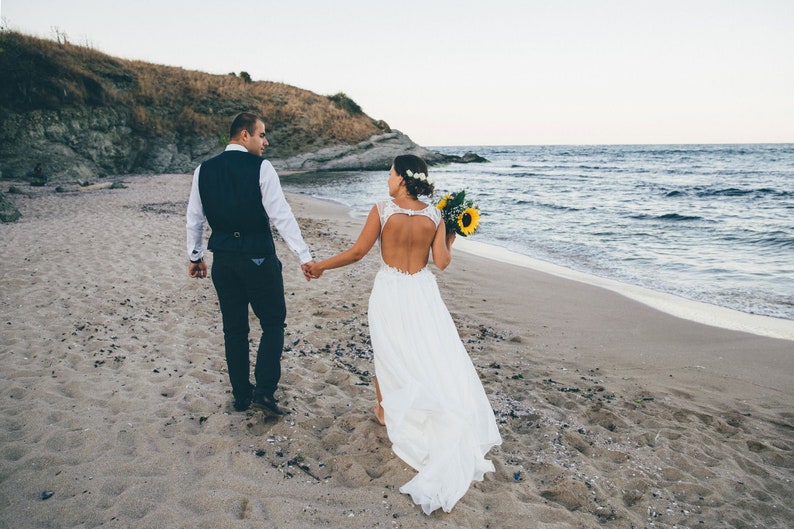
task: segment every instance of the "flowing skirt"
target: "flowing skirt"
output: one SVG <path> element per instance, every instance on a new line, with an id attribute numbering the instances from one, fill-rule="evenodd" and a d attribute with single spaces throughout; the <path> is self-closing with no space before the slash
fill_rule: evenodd
<path id="1" fill-rule="evenodd" d="M 428 514 L 440 507 L 447 513 L 466 492 L 473 480 L 481 481 L 485 472 L 494 472 L 493 463 L 484 457 L 492 447 L 502 443 L 492 409 L 473 365 L 460 339 L 453 321 L 441 297 L 434 275 L 426 268 L 415 274 L 407 274 L 384 265 L 376 277 L 370 298 L 368 315 L 374 355 L 375 370 L 383 398 L 382 403 L 388 435 L 395 453 L 419 473 L 399 490 L 407 494 Z"/>

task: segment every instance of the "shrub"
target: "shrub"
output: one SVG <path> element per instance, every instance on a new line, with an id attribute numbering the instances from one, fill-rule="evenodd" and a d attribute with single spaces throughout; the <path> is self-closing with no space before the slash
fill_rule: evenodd
<path id="1" fill-rule="evenodd" d="M 340 92 L 334 95 L 327 96 L 337 107 L 347 112 L 352 115 L 358 115 L 363 114 L 361 107 L 350 98 L 343 92 Z"/>

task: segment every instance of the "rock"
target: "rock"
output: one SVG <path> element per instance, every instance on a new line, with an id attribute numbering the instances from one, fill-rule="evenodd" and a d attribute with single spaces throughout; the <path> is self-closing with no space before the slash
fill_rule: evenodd
<path id="1" fill-rule="evenodd" d="M 443 160 L 443 156 L 418 145 L 400 131 L 392 130 L 391 132 L 379 135 L 373 135 L 369 139 L 353 145 L 340 145 L 319 150 L 315 152 L 305 153 L 281 160 L 272 160 L 273 164 L 279 169 L 298 171 L 334 171 L 357 170 L 388 170 L 395 156 L 402 154 L 413 154 L 421 157 L 430 163 L 437 163 Z"/>
<path id="2" fill-rule="evenodd" d="M 34 186 L 38 187 L 47 185 L 48 176 L 44 173 L 43 168 L 41 164 L 37 164 L 33 171 L 29 176 L 29 182 L 31 186 Z"/>
<path id="3" fill-rule="evenodd" d="M 103 189 L 109 189 L 114 186 L 114 182 L 103 182 L 101 183 L 91 184 L 79 187 L 78 190 L 81 191 L 91 191 Z"/>
<path id="4" fill-rule="evenodd" d="M 418 145 L 402 132 L 395 130 L 387 133 L 373 136 L 366 140 L 354 145 L 340 145 L 279 160 L 271 160 L 277 169 L 295 171 L 327 171 L 388 170 L 396 155 L 411 154 L 422 157 L 430 165 L 435 165 L 452 162 L 457 163 L 488 162 L 485 158 L 469 152 L 465 156 L 445 155 Z"/>
<path id="5" fill-rule="evenodd" d="M 167 172 L 167 169 L 178 153 L 176 145 L 170 144 L 157 144 L 151 146 L 148 150 L 139 157 L 139 167 L 143 172 L 163 173 Z"/>
<path id="6" fill-rule="evenodd" d="M 17 208 L 13 200 L 9 198 L 6 194 L 0 191 L 0 221 L 4 223 L 14 222 L 20 218 L 21 214 Z"/>
<path id="7" fill-rule="evenodd" d="M 476 154 L 477 153 L 468 152 L 458 159 L 453 161 L 460 163 L 484 163 L 489 161 L 483 157 Z"/>

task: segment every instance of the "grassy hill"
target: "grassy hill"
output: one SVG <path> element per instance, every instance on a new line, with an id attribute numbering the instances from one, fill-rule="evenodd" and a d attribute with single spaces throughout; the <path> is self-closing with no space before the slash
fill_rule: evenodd
<path id="1" fill-rule="evenodd" d="M 53 163 L 51 155 L 71 157 L 99 175 L 188 169 L 225 141 L 231 119 L 240 111 L 252 111 L 265 117 L 270 141 L 268 157 L 283 158 L 340 144 L 352 144 L 389 131 L 388 125 L 367 116 L 356 103 L 343 94 L 325 96 L 281 83 L 251 80 L 247 73 L 216 75 L 178 68 L 116 58 L 87 47 L 37 38 L 6 30 L 0 32 L 0 161 L 3 178 L 19 178 L 38 163 Z M 147 158 L 162 159 L 165 166 L 147 167 Z M 67 171 L 59 165 L 52 173 Z M 102 148 L 92 147 L 98 140 Z M 46 148 L 40 157 L 35 153 Z"/>

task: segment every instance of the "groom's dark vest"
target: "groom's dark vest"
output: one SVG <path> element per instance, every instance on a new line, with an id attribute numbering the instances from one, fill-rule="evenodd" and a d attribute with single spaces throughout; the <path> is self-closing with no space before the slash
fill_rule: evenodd
<path id="1" fill-rule="evenodd" d="M 263 159 L 247 152 L 237 151 L 225 151 L 219 155 L 202 163 L 199 172 L 198 185 L 203 208 L 211 229 L 208 248 L 214 252 L 227 252 L 243 254 L 253 257 L 263 257 L 276 254 L 268 216 L 264 209 L 259 185 L 260 169 Z"/>

